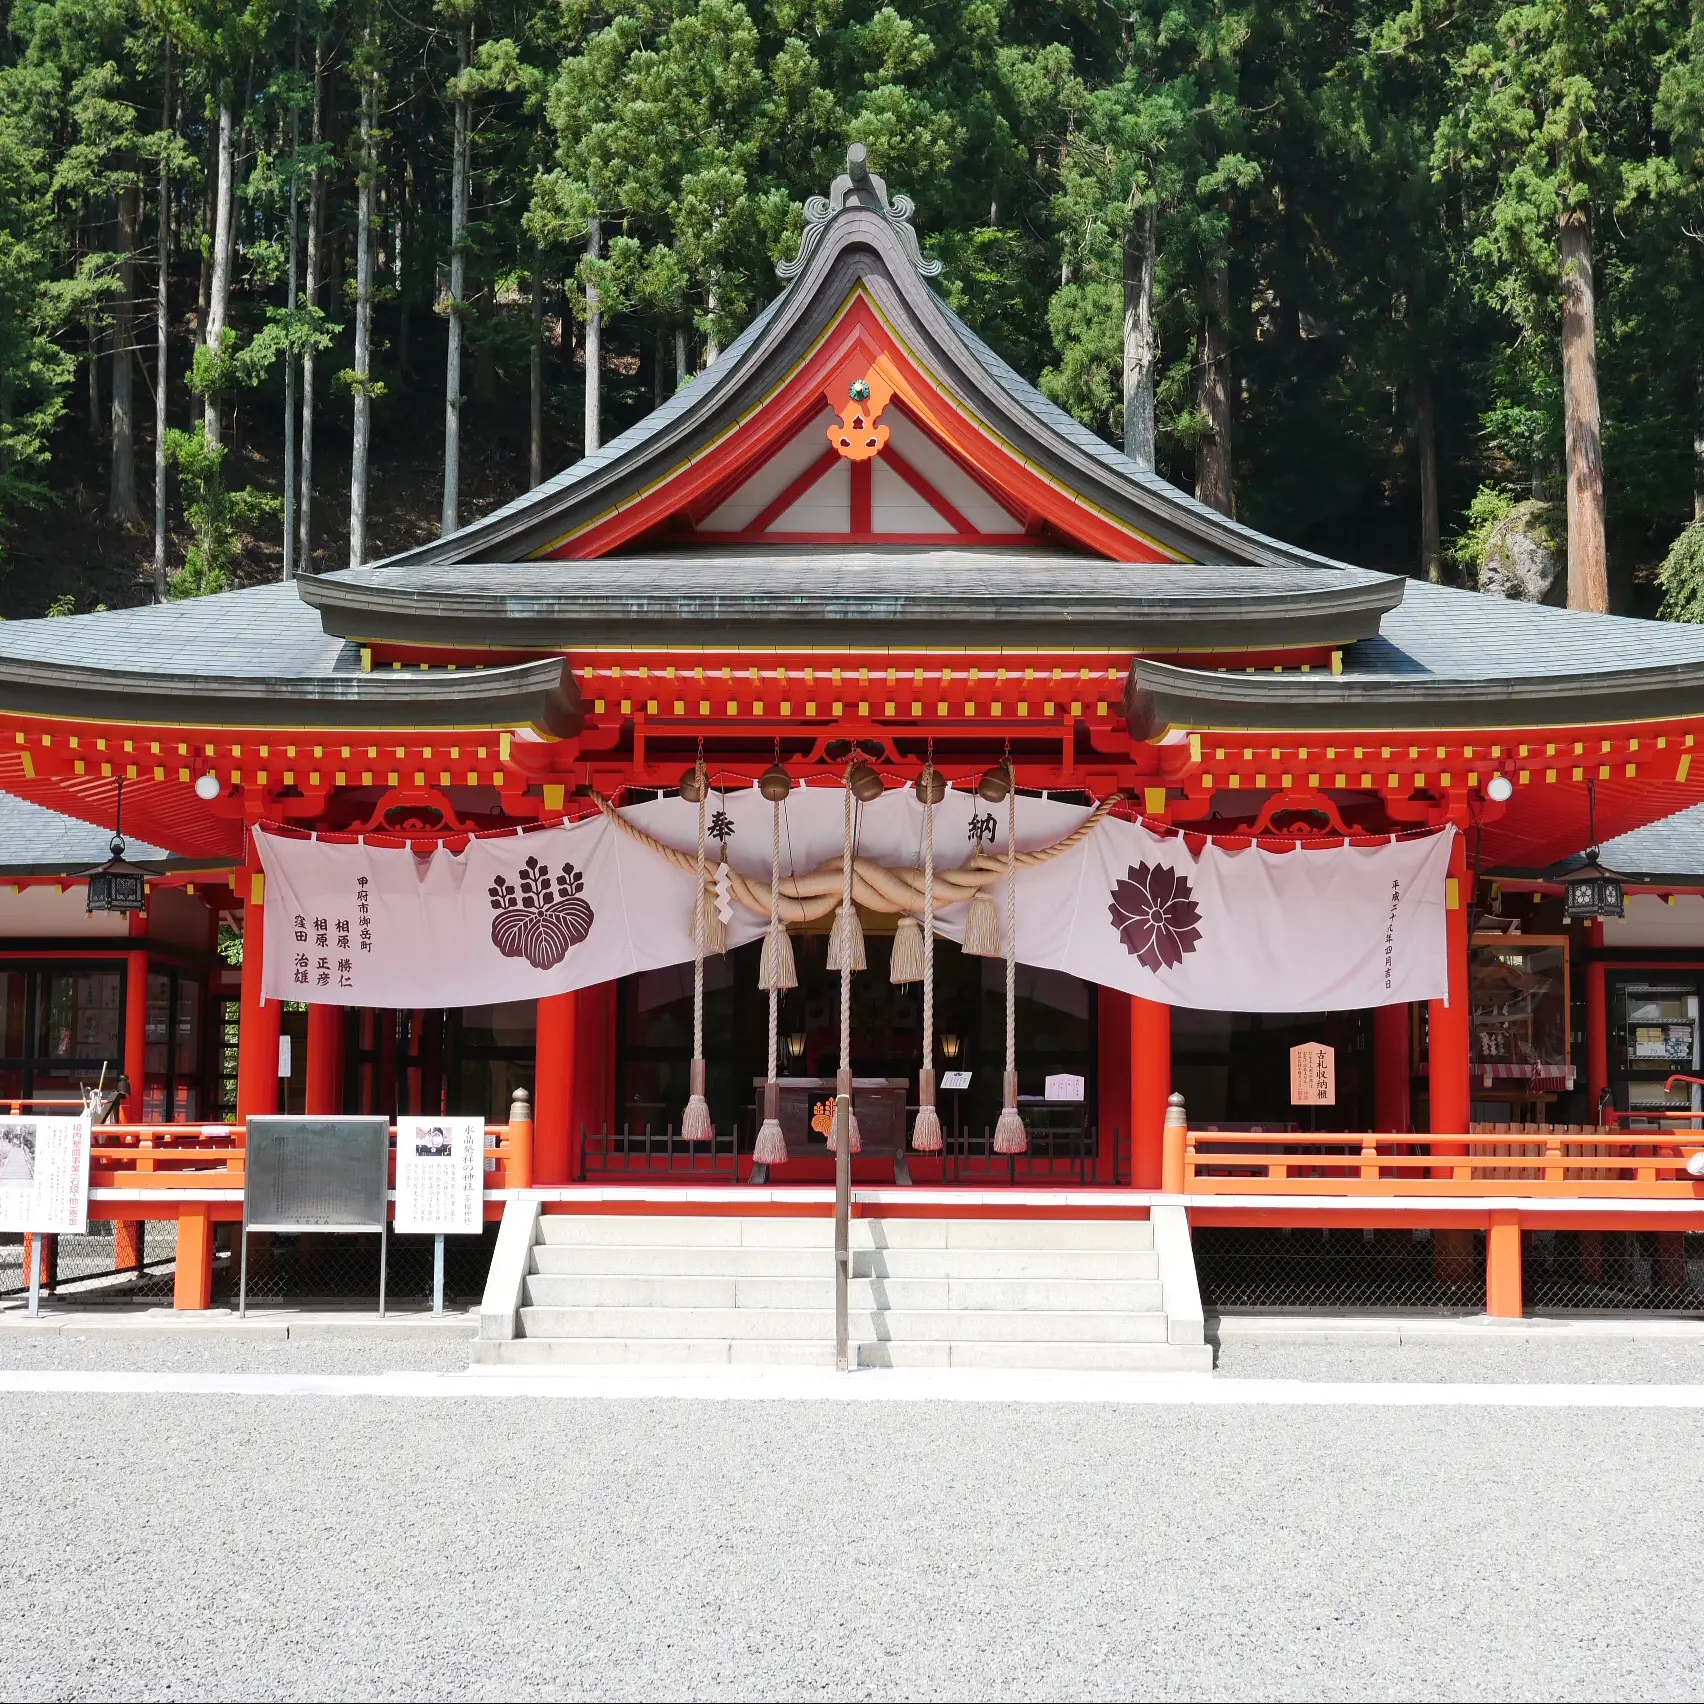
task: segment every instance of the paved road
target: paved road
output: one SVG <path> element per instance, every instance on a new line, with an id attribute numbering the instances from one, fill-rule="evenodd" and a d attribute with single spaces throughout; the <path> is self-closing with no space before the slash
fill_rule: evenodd
<path id="1" fill-rule="evenodd" d="M 672 1696 L 1671 1697 L 1704 1691 L 1695 1584 L 1704 1573 L 1696 1462 L 1704 1458 L 1704 1412 L 1655 1410 L 1055 1405 L 19 1394 L 0 1394 L 0 1692 L 10 1696 Z M 272 1370 L 308 1370 L 339 1346 L 270 1346 Z"/>

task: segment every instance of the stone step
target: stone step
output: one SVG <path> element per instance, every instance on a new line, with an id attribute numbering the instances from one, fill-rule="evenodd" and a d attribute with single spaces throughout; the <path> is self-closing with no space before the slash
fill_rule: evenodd
<path id="1" fill-rule="evenodd" d="M 475 1342 L 473 1357 L 474 1364 L 519 1366 L 586 1365 L 693 1365 L 756 1364 L 833 1367 L 836 1358 L 832 1338 L 788 1339 L 704 1338 L 589 1338 L 571 1339 L 523 1337 L 507 1341 Z"/>
<path id="2" fill-rule="evenodd" d="M 1148 1373 L 1158 1376 L 1205 1375 L 1212 1372 L 1212 1351 L 1209 1345 L 1174 1345 L 1163 1342 L 1003 1341 L 921 1341 L 859 1342 L 856 1363 L 863 1368 L 958 1368 L 1109 1371 Z"/>
<path id="3" fill-rule="evenodd" d="M 862 1368 L 958 1368 L 1119 1371 L 1164 1376 L 1211 1373 L 1210 1347 L 1144 1343 L 1019 1342 L 977 1343 L 933 1342 L 857 1342 L 856 1363 Z M 831 1367 L 834 1363 L 833 1341 L 735 1338 L 553 1339 L 522 1338 L 504 1342 L 476 1342 L 472 1359 L 477 1365 L 526 1367 L 621 1365 L 681 1366 L 743 1364 Z"/>
<path id="4" fill-rule="evenodd" d="M 590 1306 L 524 1304 L 520 1310 L 520 1334 L 527 1338 L 815 1339 L 833 1341 L 834 1324 L 832 1307 Z M 854 1308 L 849 1313 L 849 1333 L 857 1341 L 997 1341 L 1166 1342 L 1167 1316 L 1158 1312 L 1140 1313 L 978 1309 L 974 1308 L 885 1310 Z"/>
<path id="5" fill-rule="evenodd" d="M 681 1245 L 540 1244 L 532 1249 L 532 1273 L 548 1275 L 614 1275 L 734 1277 L 816 1277 L 832 1270 L 832 1247 L 806 1248 Z"/>
<path id="6" fill-rule="evenodd" d="M 540 1241 L 547 1246 L 604 1246 L 833 1248 L 833 1221 L 828 1215 L 743 1217 L 700 1214 L 546 1213 L 540 1219 Z M 856 1218 L 850 1223 L 853 1249 L 934 1249 L 1110 1251 L 1152 1251 L 1152 1229 L 1147 1220 L 896 1218 Z"/>
<path id="7" fill-rule="evenodd" d="M 834 1280 L 819 1264 L 817 1276 L 737 1276 L 694 1274 L 534 1274 L 525 1281 L 525 1304 L 537 1307 L 710 1308 L 770 1309 L 833 1308 Z M 1062 1278 L 922 1278 L 854 1277 L 849 1285 L 849 1305 L 856 1309 L 904 1311 L 928 1309 L 1153 1313 L 1164 1305 L 1158 1280 Z"/>
<path id="8" fill-rule="evenodd" d="M 1058 1279 L 1081 1278 L 1154 1280 L 1159 1277 L 1157 1255 L 1150 1251 L 1031 1249 L 853 1249 L 853 1269 L 856 1276 L 907 1278 L 1021 1278 Z"/>
<path id="9" fill-rule="evenodd" d="M 832 1245 L 811 1248 L 640 1244 L 636 1245 L 540 1243 L 533 1248 L 531 1270 L 542 1274 L 760 1276 L 815 1276 L 831 1269 Z M 855 1275 L 916 1278 L 965 1277 L 1157 1279 L 1158 1257 L 1150 1251 L 1018 1249 L 909 1248 L 853 1250 Z"/>

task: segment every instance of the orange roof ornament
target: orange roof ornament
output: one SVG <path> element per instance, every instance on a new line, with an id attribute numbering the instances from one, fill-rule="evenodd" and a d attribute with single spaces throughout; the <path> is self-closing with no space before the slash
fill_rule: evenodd
<path id="1" fill-rule="evenodd" d="M 839 407 L 837 420 L 826 429 L 829 442 L 843 458 L 855 462 L 870 460 L 881 452 L 889 440 L 890 427 L 877 423 L 892 396 L 892 386 L 878 374 L 873 379 L 861 377 L 852 381 L 848 387 L 848 402 L 837 405 L 830 394 L 830 405 Z"/>

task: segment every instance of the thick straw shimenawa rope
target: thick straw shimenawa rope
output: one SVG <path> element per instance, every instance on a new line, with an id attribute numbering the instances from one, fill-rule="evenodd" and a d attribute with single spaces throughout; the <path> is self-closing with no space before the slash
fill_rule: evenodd
<path id="1" fill-rule="evenodd" d="M 968 902 L 979 890 L 997 885 L 1014 867 L 1033 868 L 1072 849 L 1096 829 L 1126 795 L 1109 794 L 1082 823 L 1054 845 L 997 859 L 979 853 L 965 867 L 933 871 L 933 896 L 936 907 Z M 924 873 L 914 868 L 884 866 L 873 859 L 852 858 L 852 901 L 873 913 L 921 915 L 924 908 Z M 808 872 L 780 881 L 779 915 L 785 923 L 815 922 L 830 915 L 843 900 L 844 860 L 837 857 Z M 633 823 L 602 795 L 592 792 L 594 803 L 624 832 L 681 870 L 695 869 L 693 854 L 668 846 Z M 731 896 L 752 915 L 767 918 L 771 912 L 771 890 L 758 878 L 746 876 L 729 866 Z"/>

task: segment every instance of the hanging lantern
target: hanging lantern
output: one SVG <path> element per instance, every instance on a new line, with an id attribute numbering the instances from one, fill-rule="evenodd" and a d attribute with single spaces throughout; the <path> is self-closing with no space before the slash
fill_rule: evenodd
<path id="1" fill-rule="evenodd" d="M 1622 878 L 1606 871 L 1597 864 L 1595 854 L 1589 856 L 1586 868 L 1576 875 L 1570 876 L 1565 883 L 1565 917 L 1570 920 L 1622 919 L 1625 914 L 1625 890 Z"/>
<path id="2" fill-rule="evenodd" d="M 109 843 L 110 858 L 107 862 L 85 873 L 87 878 L 86 913 L 136 913 L 146 908 L 146 872 L 125 860 L 126 843 L 122 834 L 122 803 L 124 783 L 122 777 L 118 782 L 114 833 Z"/>
<path id="3" fill-rule="evenodd" d="M 146 908 L 146 879 L 144 871 L 124 859 L 125 841 L 115 834 L 110 844 L 112 856 L 107 862 L 87 872 L 87 913 L 133 913 Z"/>

